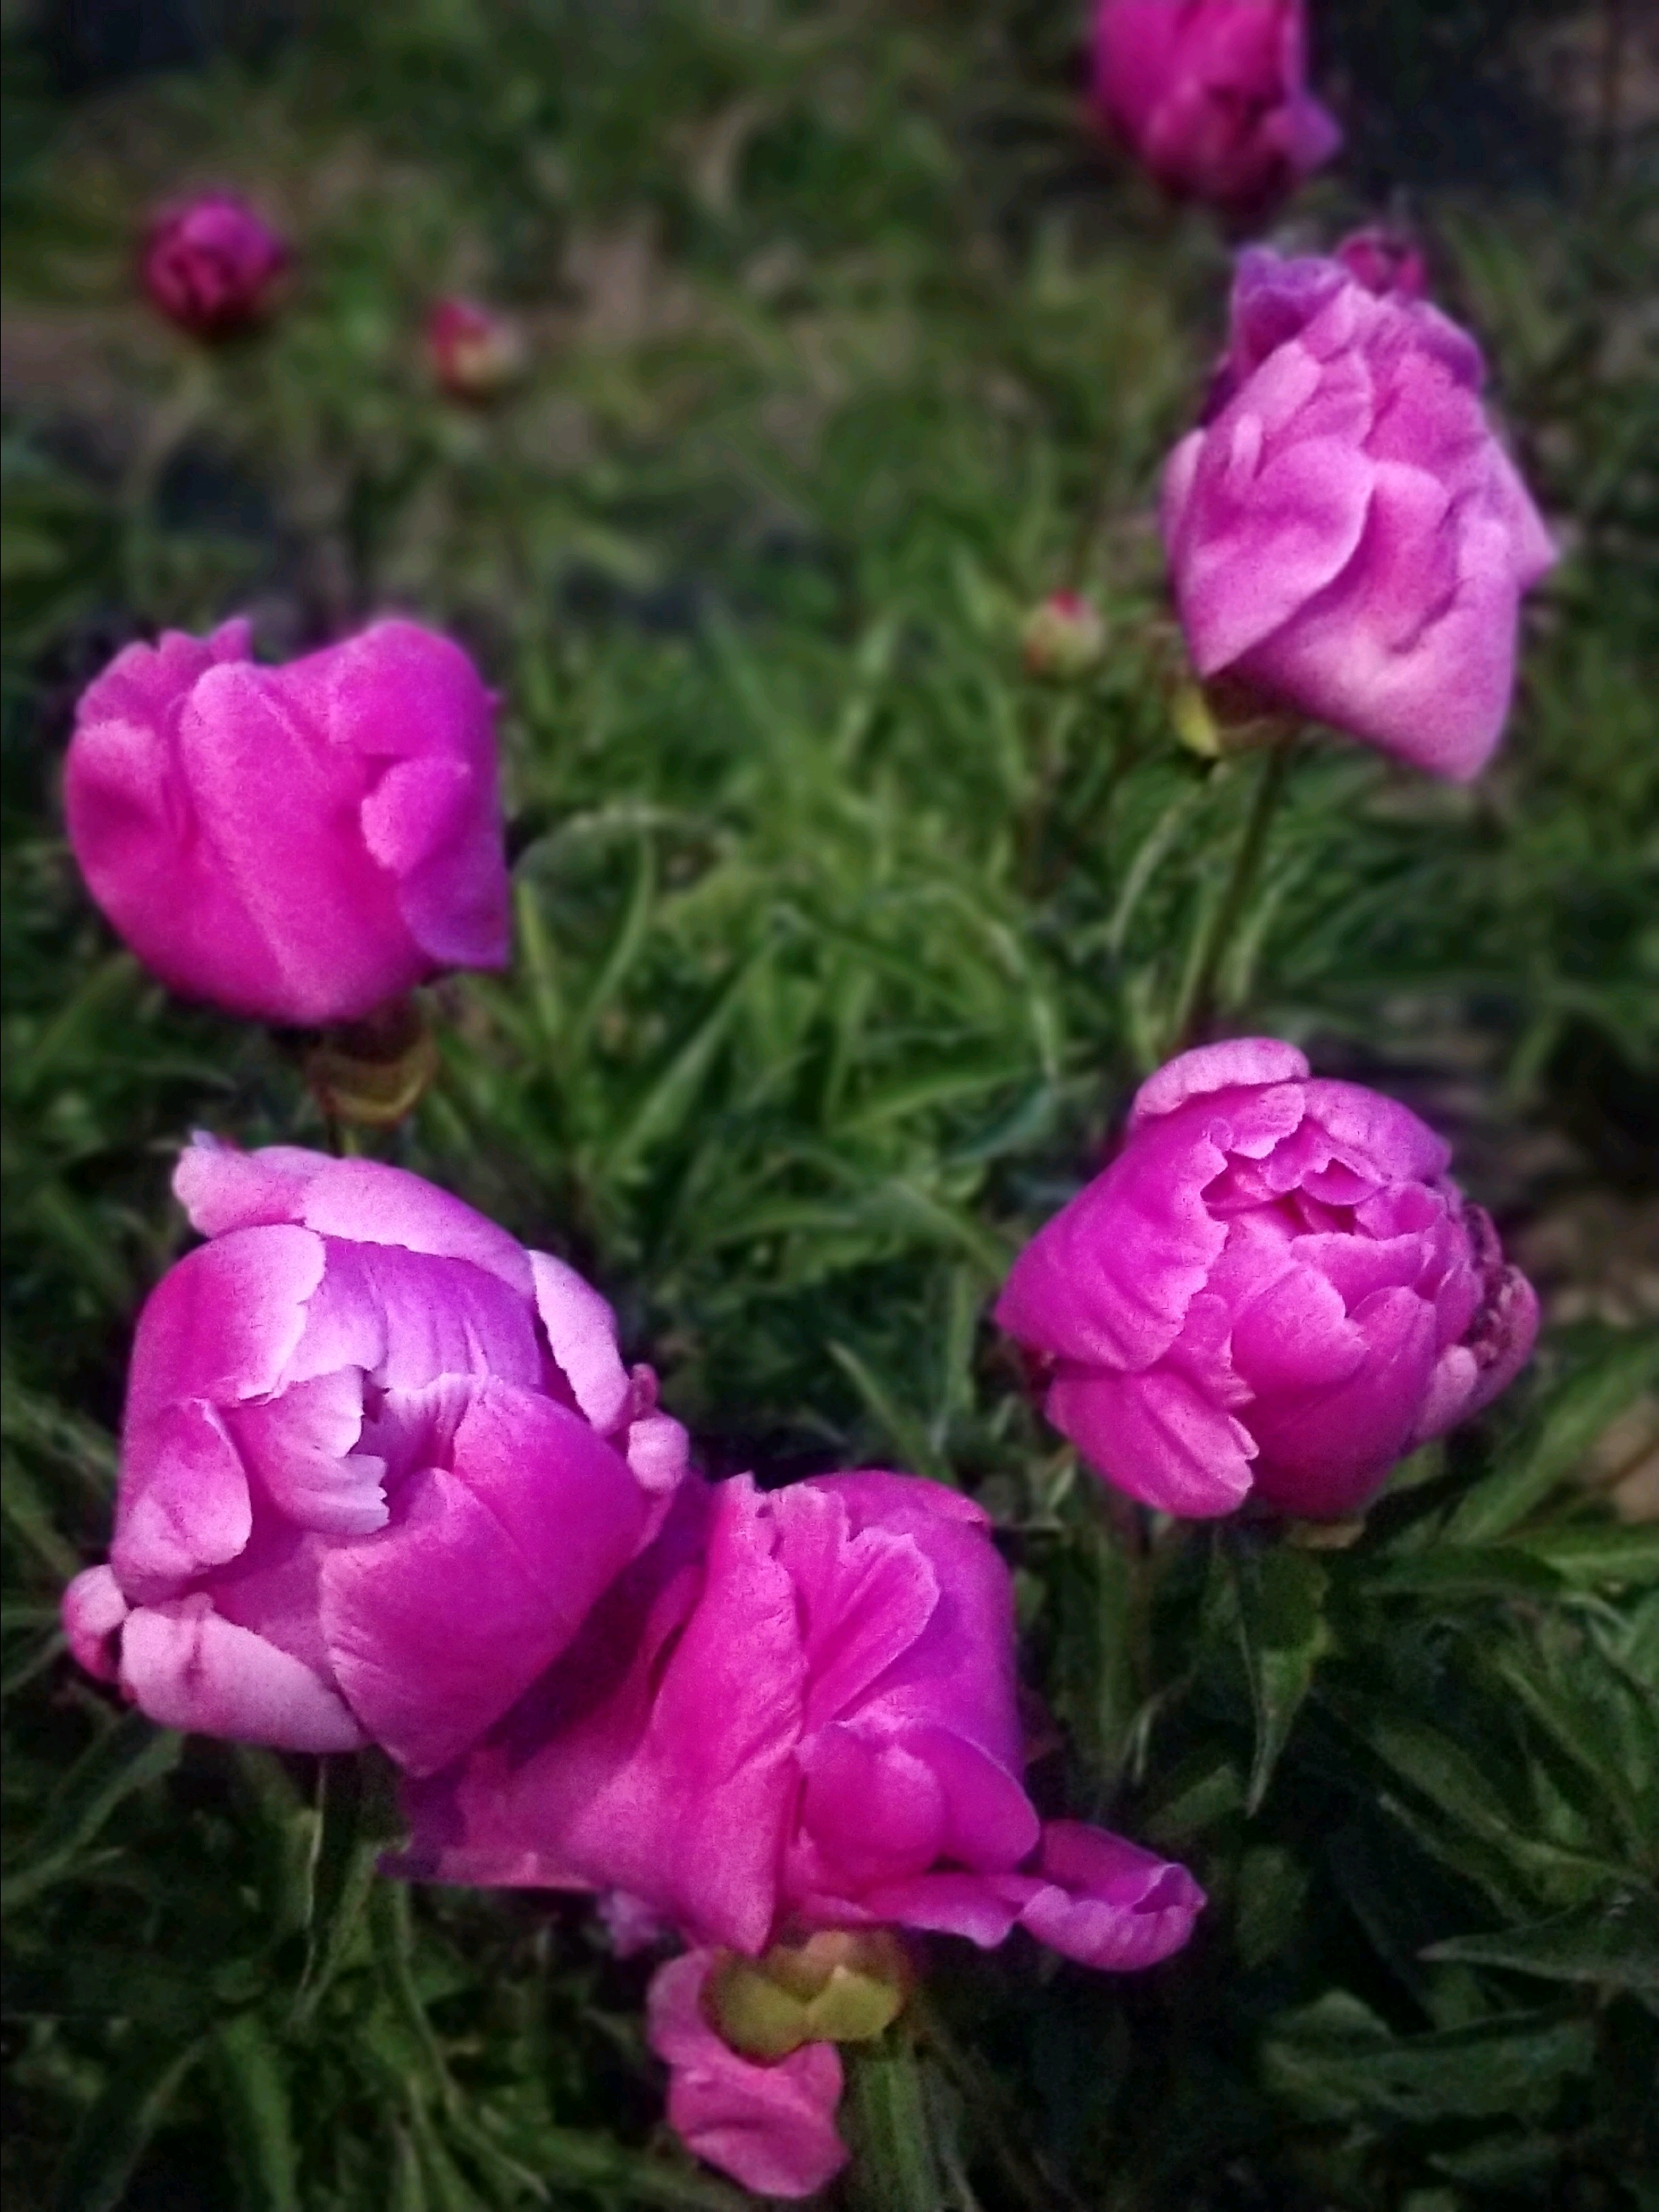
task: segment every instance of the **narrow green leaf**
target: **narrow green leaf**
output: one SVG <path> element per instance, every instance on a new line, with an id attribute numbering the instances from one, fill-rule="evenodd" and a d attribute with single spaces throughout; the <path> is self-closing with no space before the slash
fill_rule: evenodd
<path id="1" fill-rule="evenodd" d="M 1520 1547 L 1446 1547 L 1388 1559 L 1364 1577 L 1366 1592 L 1387 1597 L 1403 1595 L 1453 1603 L 1492 1598 L 1548 1599 L 1559 1593 L 1562 1579 L 1553 1568 Z"/>
<path id="2" fill-rule="evenodd" d="M 830 1340 L 826 1346 L 830 1356 L 851 1380 L 868 1413 L 896 1450 L 898 1462 L 910 1470 L 947 1483 L 954 1481 L 949 1468 L 933 1445 L 921 1419 L 898 1403 L 886 1386 L 849 1346 Z"/>
<path id="3" fill-rule="evenodd" d="M 1333 1992 L 1273 2029 L 1263 2046 L 1263 2071 L 1271 2087 L 1312 2117 L 1341 2122 L 1368 2115 L 1389 2115 L 1415 2122 L 1519 2114 L 1548 2106 L 1564 2081 L 1589 2074 L 1595 2058 L 1594 2025 L 1585 2018 L 1547 2012 L 1509 2014 L 1463 2027 L 1396 2039 L 1380 2019 L 1346 1992 Z"/>
<path id="4" fill-rule="evenodd" d="M 202 2056 L 206 2039 L 196 2040 L 181 2048 L 145 2035 L 135 2035 L 107 2084 L 86 2112 L 71 2142 L 57 2181 L 55 2212 L 115 2212 L 155 2129 L 162 2120 L 182 2081 Z"/>
<path id="5" fill-rule="evenodd" d="M 1650 1991 L 1659 1990 L 1659 1904 L 1650 1891 L 1632 1890 L 1514 1929 L 1446 1940 L 1426 1949 L 1422 1956 L 1433 1961 L 1502 1967 L 1547 1978 Z"/>
<path id="6" fill-rule="evenodd" d="M 212 2071 L 224 2122 L 225 2138 L 238 2183 L 242 2212 L 301 2212 L 296 2149 L 293 2132 L 289 2089 L 280 2053 L 257 2014 L 246 2011 L 222 2027 L 212 2038 Z"/>
<path id="7" fill-rule="evenodd" d="M 1287 1547 L 1228 1552 L 1239 1638 L 1249 1685 L 1255 1723 L 1255 1744 L 1246 1800 L 1247 1815 L 1259 1810 L 1321 1658 L 1330 1650 L 1332 1641 L 1323 1610 L 1328 1580 L 1325 1569 L 1307 1552 Z"/>
<path id="8" fill-rule="evenodd" d="M 1598 1356 L 1556 1392 L 1526 1435 L 1505 1455 L 1504 1464 L 1470 1491 L 1451 1516 L 1444 1532 L 1447 1542 L 1479 1545 L 1504 1534 L 1531 1512 L 1592 1446 L 1613 1420 L 1659 1377 L 1659 1333 L 1616 1334 Z"/>
<path id="9" fill-rule="evenodd" d="M 1545 1564 L 1560 1579 L 1577 1588 L 1629 1588 L 1659 1583 L 1659 1528 L 1651 1524 L 1628 1525 L 1609 1522 L 1540 1530 L 1525 1539 L 1525 1551 Z"/>
<path id="10" fill-rule="evenodd" d="M 343 1754 L 322 1761 L 319 1824 L 311 1865 L 311 1912 L 306 1962 L 295 2004 L 295 2027 L 307 2023 L 357 1940 L 375 1877 L 376 1861 L 394 1832 L 380 1774 L 371 1771 L 367 1755 Z"/>
<path id="11" fill-rule="evenodd" d="M 118 1805 L 134 1792 L 167 1774 L 177 1763 L 184 1741 L 175 1732 L 160 1729 L 142 1713 L 131 1712 L 111 1725 L 70 1768 L 52 1799 L 40 1826 L 16 1865 L 0 1887 L 0 1899 L 8 1911 L 71 1872 L 76 1858 L 93 1840 Z"/>

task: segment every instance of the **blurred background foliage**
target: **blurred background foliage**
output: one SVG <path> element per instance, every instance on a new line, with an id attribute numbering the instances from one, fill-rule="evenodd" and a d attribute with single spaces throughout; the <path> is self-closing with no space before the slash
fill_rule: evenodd
<path id="1" fill-rule="evenodd" d="M 1498 406 L 1567 554 L 1532 604 L 1522 700 L 1499 765 L 1472 793 L 1432 788 L 1331 743 L 1299 769 L 1246 912 L 1228 935 L 1218 1013 L 1234 1029 L 1271 1030 L 1406 1097 L 1453 1136 L 1460 1170 L 1546 1291 L 1553 1323 L 1533 1377 L 1481 1431 L 1419 1457 L 1347 1549 L 1279 1546 L 1103 1510 L 984 1322 L 990 1292 L 1028 1230 L 1091 1171 L 1136 1078 L 1164 1054 L 1196 978 L 1260 763 L 1203 763 L 1177 746 L 1152 496 L 1161 457 L 1197 402 L 1224 301 L 1227 245 L 1205 217 L 1171 212 L 1079 120 L 1076 11 L 1010 1 L 786 6 L 781 0 L 58 0 L 6 15 L 3 678 L 6 2129 L 3 2179 L 20 2204 L 64 2212 L 718 2207 L 738 2201 L 675 2150 L 639 2001 L 649 1962 L 618 1962 L 588 1915 L 554 1900 L 404 1891 L 371 1878 L 388 1830 L 380 1779 L 179 1740 L 123 1717 L 67 1666 L 54 1626 L 60 1582 L 106 1537 L 125 1350 L 137 1304 L 186 1232 L 167 1194 L 172 1157 L 204 1125 L 244 1142 L 322 1140 L 293 1044 L 171 1002 L 112 941 L 79 887 L 62 837 L 57 775 L 76 690 L 125 641 L 247 609 L 262 650 L 286 654 L 389 606 L 451 626 L 502 693 L 520 937 L 514 973 L 434 993 L 444 1071 L 414 1123 L 379 1142 L 529 1239 L 568 1255 L 616 1301 L 714 1472 L 895 1463 L 970 1488 L 994 1512 L 1017 1570 L 1048 1809 L 1089 1812 L 1189 1859 L 1215 1900 L 1191 1954 L 1140 1981 L 1111 1982 L 1012 1947 L 988 1960 L 940 1943 L 911 2049 L 927 2145 L 898 2212 L 1459 2212 L 1659 2207 L 1659 53 L 1634 0 L 1323 0 L 1316 45 L 1350 156 L 1295 206 L 1280 236 L 1311 246 L 1379 212 L 1419 226 L 1441 296 L 1488 348 Z M 295 238 L 291 295 L 267 331 L 207 356 L 157 325 L 137 298 L 135 228 L 155 201 L 229 183 Z M 474 291 L 524 321 L 534 369 L 487 410 L 442 401 L 419 342 L 424 308 L 442 290 Z M 1047 591 L 1088 589 L 1111 645 L 1092 677 L 1070 685 L 1024 672 L 1018 631 Z"/>

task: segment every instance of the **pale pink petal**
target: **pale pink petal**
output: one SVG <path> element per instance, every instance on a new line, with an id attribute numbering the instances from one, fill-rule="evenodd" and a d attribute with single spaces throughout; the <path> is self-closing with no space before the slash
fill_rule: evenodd
<path id="1" fill-rule="evenodd" d="M 532 1250 L 527 1255 L 532 1275 L 536 1304 L 554 1358 L 566 1377 L 583 1413 L 601 1433 L 608 1434 L 621 1424 L 630 1401 L 629 1380 L 620 1355 L 615 1313 L 606 1300 L 571 1267 L 549 1254 Z"/>
<path id="2" fill-rule="evenodd" d="M 112 1683 L 117 1679 L 118 1665 L 112 1640 L 128 1614 L 128 1602 L 112 1569 L 105 1564 L 76 1574 L 64 1590 L 61 1609 L 64 1630 L 70 1651 L 78 1663 L 97 1680 Z"/>
<path id="3" fill-rule="evenodd" d="M 205 1595 L 132 1612 L 122 1632 L 121 1681 L 123 1689 L 152 1720 L 180 1729 L 308 1753 L 341 1752 L 358 1748 L 364 1738 L 338 1697 L 309 1668 L 247 1629 L 218 1617 Z"/>

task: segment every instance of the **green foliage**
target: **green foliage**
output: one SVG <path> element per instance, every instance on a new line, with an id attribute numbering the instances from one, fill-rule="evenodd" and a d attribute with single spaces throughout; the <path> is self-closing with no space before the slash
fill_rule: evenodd
<path id="1" fill-rule="evenodd" d="M 117 1712 L 61 1656 L 57 1591 L 106 1540 L 122 1369 L 134 1312 L 186 1233 L 166 1193 L 173 1152 L 195 1124 L 252 1143 L 323 1138 L 286 1045 L 166 999 L 97 922 L 63 846 L 53 785 L 74 692 L 127 635 L 251 605 L 269 651 L 293 651 L 388 603 L 454 626 L 504 694 L 519 927 L 513 975 L 441 985 L 442 1079 L 386 1149 L 599 1279 L 716 1472 L 894 1462 L 968 1487 L 994 1512 L 1017 1571 L 1030 1678 L 1055 1717 L 1031 1771 L 1049 1810 L 1100 1815 L 1191 1862 L 1213 1900 L 1191 1953 L 1141 1980 L 938 1944 L 918 2008 L 855 2072 L 848 2116 L 884 2205 L 1189 2212 L 1644 2205 L 1659 2033 L 1650 1905 L 1659 1826 L 1659 1542 L 1613 1518 L 1579 1478 L 1602 1433 L 1655 1385 L 1650 1332 L 1558 1329 L 1512 1407 L 1411 1463 L 1346 1548 L 1249 1528 L 1181 1530 L 1115 1512 L 1036 1419 L 985 1310 L 1020 1238 L 1071 1191 L 1196 999 L 1225 1026 L 1289 1034 L 1445 1121 L 1475 1194 L 1523 1215 L 1569 1188 L 1649 1189 L 1659 1030 L 1659 753 L 1652 743 L 1653 408 L 1637 159 L 1571 158 L 1555 191 L 1424 200 L 1447 296 L 1482 332 L 1516 441 L 1569 550 L 1530 621 L 1523 699 L 1503 763 L 1474 793 L 1431 789 L 1334 743 L 1298 760 L 1243 901 L 1229 887 L 1261 765 L 1200 763 L 1172 740 L 1152 484 L 1201 383 L 1225 275 L 1218 240 L 1113 172 L 1070 119 L 1067 21 L 1041 11 L 426 0 L 390 9 L 312 9 L 264 46 L 69 101 L 19 54 L 5 264 L 20 368 L 4 441 L 4 1504 L 9 2133 L 4 2177 L 25 2205 L 359 2209 L 736 2207 L 667 2137 L 639 2019 L 646 1965 L 618 1962 L 577 1905 L 401 1889 L 371 1871 L 393 1820 L 382 1775 L 168 1737 Z M 206 177 L 240 181 L 301 240 L 294 295 L 264 337 L 202 357 L 131 302 L 129 225 L 145 202 Z M 415 333 L 436 288 L 469 286 L 525 313 L 538 364 L 525 389 L 484 414 L 450 410 L 430 390 Z M 1334 52 L 1397 71 L 1364 118 L 1366 147 L 1492 14 L 1353 4 L 1328 9 Z M 1096 595 L 1112 646 L 1086 683 L 1047 685 L 1018 666 L 1022 614 L 1060 585 Z M 1307 220 L 1322 237 L 1361 210 L 1322 184 Z"/>

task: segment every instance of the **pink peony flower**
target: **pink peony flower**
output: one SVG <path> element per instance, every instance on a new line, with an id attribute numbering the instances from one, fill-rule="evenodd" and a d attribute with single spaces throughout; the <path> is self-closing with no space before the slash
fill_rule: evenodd
<path id="1" fill-rule="evenodd" d="M 142 278 L 152 303 L 171 320 L 199 338 L 218 338 L 258 319 L 267 308 L 290 259 L 287 243 L 238 196 L 217 191 L 162 211 L 150 226 L 142 256 Z"/>
<path id="2" fill-rule="evenodd" d="M 1334 258 L 1364 288 L 1377 296 L 1395 295 L 1407 301 L 1424 298 L 1428 288 L 1428 271 L 1422 252 L 1408 239 L 1380 226 L 1353 232 L 1336 247 Z"/>
<path id="3" fill-rule="evenodd" d="M 1306 24 L 1302 0 L 1102 0 L 1095 16 L 1092 73 L 1095 99 L 1103 113 L 1166 190 L 1239 212 L 1251 212 L 1281 195 L 1337 151 L 1342 135 L 1333 118 L 1306 90 Z"/>
<path id="4" fill-rule="evenodd" d="M 1161 1960 L 1185 1942 L 1203 1898 L 1187 1872 L 1102 1831 L 1040 1820 L 1022 1786 L 1011 1581 L 977 1506 L 939 1485 L 891 1474 L 860 1472 L 762 1494 L 748 1478 L 684 1489 L 664 1534 L 594 1612 L 580 1638 L 498 1728 L 452 1770 L 406 1792 L 414 1844 L 402 1870 L 417 1876 L 483 1884 L 626 1889 L 689 1937 L 757 1957 L 781 1932 L 902 1923 L 999 1944 L 1018 1921 L 1067 1955 L 1099 1967 L 1134 1968 Z"/>
<path id="5" fill-rule="evenodd" d="M 1431 773 L 1459 781 L 1476 775 L 1498 744 L 1512 691 L 1520 596 L 1553 564 L 1554 550 L 1527 491 L 1485 419 L 1480 396 L 1484 368 L 1474 343 L 1430 305 L 1395 290 L 1380 297 L 1334 259 L 1291 259 L 1255 249 L 1242 256 L 1233 295 L 1231 345 L 1206 422 L 1177 446 L 1164 472 L 1162 524 L 1182 623 L 1200 677 L 1228 676 L 1271 702 L 1320 719 Z"/>
<path id="6" fill-rule="evenodd" d="M 194 1225 L 210 1239 L 167 1273 L 143 1309 L 132 1351 L 111 1559 L 75 1578 L 64 1600 L 64 1626 L 79 1662 L 166 1725 L 311 1752 L 343 1750 L 373 1739 L 417 1773 L 443 1765 L 488 1728 L 573 1640 L 594 1601 L 650 1535 L 686 1465 L 684 1431 L 655 1409 L 654 1376 L 622 1365 L 611 1308 L 566 1264 L 519 1244 L 460 1202 L 404 1170 L 282 1146 L 245 1153 L 200 1139 L 181 1158 L 173 1186 Z"/>
<path id="7" fill-rule="evenodd" d="M 808 2042 L 779 2060 L 759 2063 L 727 2045 L 704 2015 L 705 1991 L 718 1954 L 707 1949 L 686 1953 L 658 1969 L 647 1997 L 647 2037 L 652 2048 L 671 2068 L 667 2109 L 670 2124 L 693 2152 L 758 2194 L 790 2199 L 809 2196 L 825 2185 L 847 2162 L 848 2152 L 836 2129 L 835 2116 L 843 2086 L 842 2063 L 833 2042 Z"/>
<path id="8" fill-rule="evenodd" d="M 385 621 L 341 643 L 275 669 L 251 663 L 246 623 L 228 623 L 204 641 L 176 633 L 125 648 L 82 695 L 67 762 L 65 792 L 70 839 L 95 901 L 142 960 L 173 988 L 240 1014 L 315 1026 L 358 1018 L 445 967 L 501 967 L 507 955 L 508 912 L 490 697 L 465 653 L 447 640 L 407 621 Z"/>
<path id="9" fill-rule="evenodd" d="M 524 368 L 525 346 L 519 325 L 497 312 L 465 299 L 449 298 L 437 303 L 428 315 L 426 326 L 427 346 L 434 376 L 441 388 L 452 397 L 465 400 L 489 399 L 514 382 Z"/>
<path id="10" fill-rule="evenodd" d="M 1491 1220 L 1447 1178 L 1448 1148 L 1407 1109 L 1358 1085 L 1313 1079 L 1300 1052 L 1267 1038 L 1202 1046 L 1170 1061 L 1139 1089 L 1118 1157 L 1034 1238 L 1018 1259 L 995 1311 L 1001 1327 L 1048 1362 L 1047 1415 L 1107 1480 L 1150 1505 L 1185 1516 L 1224 1515 L 1253 1494 L 1277 1511 L 1339 1518 L 1363 1508 L 1400 1456 L 1485 1407 L 1525 1363 L 1537 1331 L 1537 1301 L 1524 1276 L 1504 1262 Z"/>

